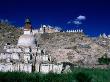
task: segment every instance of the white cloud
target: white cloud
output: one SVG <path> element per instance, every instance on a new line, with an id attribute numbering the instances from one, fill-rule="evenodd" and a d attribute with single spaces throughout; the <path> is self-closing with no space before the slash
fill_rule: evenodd
<path id="1" fill-rule="evenodd" d="M 70 24 L 81 25 L 84 20 L 86 20 L 86 16 L 80 15 L 77 17 L 76 18 L 76 19 L 68 21 L 67 24 Z"/>
<path id="2" fill-rule="evenodd" d="M 71 24 L 73 22 L 69 21 L 68 20 L 67 24 Z"/>
<path id="3" fill-rule="evenodd" d="M 78 20 L 76 20 L 75 19 L 74 24 L 78 25 L 82 24 L 82 22 Z"/>
<path id="4" fill-rule="evenodd" d="M 77 20 L 86 20 L 86 16 L 83 16 L 81 15 L 77 17 Z"/>

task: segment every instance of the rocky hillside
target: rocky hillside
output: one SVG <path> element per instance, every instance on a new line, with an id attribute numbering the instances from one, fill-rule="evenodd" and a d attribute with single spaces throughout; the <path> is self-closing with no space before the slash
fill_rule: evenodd
<path id="1" fill-rule="evenodd" d="M 98 58 L 102 57 L 103 55 L 107 54 L 108 57 L 110 57 L 110 39 L 101 37 L 89 37 L 87 36 L 83 33 L 69 33 L 61 32 L 59 33 L 37 34 L 35 36 L 38 41 L 38 45 L 42 48 L 46 50 L 52 57 L 55 63 L 56 62 L 69 62 L 77 64 L 86 65 L 94 65 L 98 64 Z M 16 44 L 19 36 L 23 33 L 23 31 L 14 27 L 10 26 L 11 25 L 6 25 L 0 24 L 0 43 L 1 49 L 0 49 L 2 52 L 2 48 L 4 44 L 9 43 Z"/>
<path id="2" fill-rule="evenodd" d="M 106 47 L 110 45 L 106 45 L 106 42 L 105 45 L 107 46 L 102 45 L 104 40 L 109 42 L 109 40 L 108 39 L 104 39 L 103 37 L 103 39 L 99 38 L 94 39 L 91 37 L 87 37 L 85 34 L 81 33 L 53 33 L 51 34 L 44 34 L 40 35 L 40 38 L 38 40 L 39 46 L 40 46 L 48 51 L 56 61 L 61 62 L 63 62 L 68 61 L 72 63 L 83 64 L 98 64 L 98 58 L 102 57 L 105 53 L 109 53 L 110 52 L 106 50 L 109 50 L 109 47 Z"/>
<path id="3" fill-rule="evenodd" d="M 11 25 L 5 24 L 0 24 L 0 52 L 4 51 L 3 50 L 3 46 L 8 43 L 9 44 L 16 44 L 19 37 L 22 33 L 22 30 L 15 27 Z"/>

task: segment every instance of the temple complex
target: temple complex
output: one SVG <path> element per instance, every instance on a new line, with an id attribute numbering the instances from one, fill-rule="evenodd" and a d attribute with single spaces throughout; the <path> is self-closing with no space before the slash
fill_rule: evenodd
<path id="1" fill-rule="evenodd" d="M 57 73 L 61 73 L 61 72 L 63 68 L 63 64 L 61 63 L 53 63 L 51 56 L 52 55 L 45 53 L 47 52 L 36 45 L 38 45 L 33 33 L 32 28 L 32 27 L 31 23 L 29 19 L 26 19 L 24 29 L 23 28 L 24 32 L 23 35 L 22 35 L 19 37 L 17 45 L 6 44 L 4 47 L 4 51 L 6 52 L 0 53 L 0 71 L 6 72 L 9 71 L 16 71 L 33 72 L 38 72 L 47 73 L 52 72 Z"/>

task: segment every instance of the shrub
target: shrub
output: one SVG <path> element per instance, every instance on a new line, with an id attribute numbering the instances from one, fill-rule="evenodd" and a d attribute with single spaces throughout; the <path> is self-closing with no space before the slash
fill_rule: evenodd
<path id="1" fill-rule="evenodd" d="M 100 64 L 104 64 L 108 65 L 110 62 L 110 58 L 107 57 L 107 54 L 106 54 L 100 58 L 98 58 L 99 65 Z"/>
<path id="2" fill-rule="evenodd" d="M 77 73 L 75 78 L 77 82 L 91 82 L 92 78 L 92 77 L 89 76 L 89 75 L 82 72 L 78 72 L 80 73 Z"/>

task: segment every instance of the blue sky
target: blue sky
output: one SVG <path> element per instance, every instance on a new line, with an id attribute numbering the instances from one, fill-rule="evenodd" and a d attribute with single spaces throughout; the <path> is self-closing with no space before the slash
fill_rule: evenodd
<path id="1" fill-rule="evenodd" d="M 89 35 L 92 36 L 96 36 L 100 34 L 101 33 L 105 33 L 110 34 L 110 1 L 108 0 L 0 0 L 0 19 L 7 19 L 12 22 L 12 23 L 17 25 L 22 26 L 24 25 L 24 21 L 26 17 L 29 17 L 31 20 L 34 28 L 35 26 L 36 28 L 42 24 L 50 24 L 50 25 L 62 27 L 64 30 L 69 29 L 84 29 L 84 32 Z M 77 27 L 73 24 L 67 24 L 67 22 L 71 20 L 74 20 L 80 15 L 86 16 L 86 20 L 82 22 L 84 23 L 78 27 Z"/>

